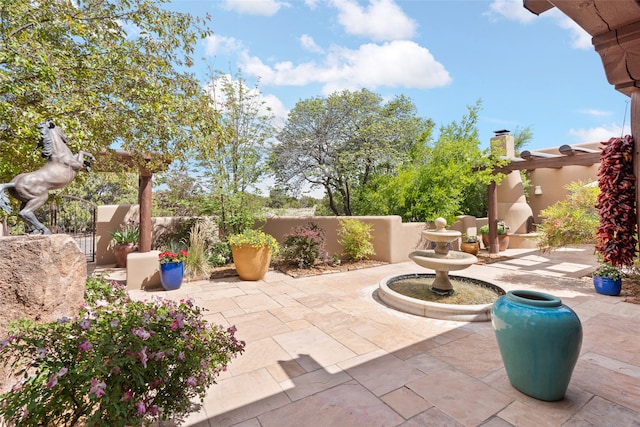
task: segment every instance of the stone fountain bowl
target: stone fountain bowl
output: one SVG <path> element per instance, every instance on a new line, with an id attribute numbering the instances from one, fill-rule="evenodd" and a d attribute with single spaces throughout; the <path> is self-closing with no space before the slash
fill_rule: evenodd
<path id="1" fill-rule="evenodd" d="M 395 291 L 389 288 L 389 284 L 399 280 L 406 279 L 424 277 L 433 277 L 433 274 L 418 273 L 399 275 L 388 277 L 380 281 L 377 294 L 379 299 L 391 307 L 404 312 L 420 316 L 437 319 L 468 322 L 491 321 L 491 309 L 494 303 L 484 304 L 445 304 L 426 301 L 406 296 Z M 497 285 L 484 281 L 467 277 L 450 276 L 451 279 L 462 280 L 476 284 L 478 286 L 486 287 L 496 292 L 497 295 L 504 295 L 505 291 Z"/>
<path id="2" fill-rule="evenodd" d="M 445 255 L 436 253 L 434 250 L 418 250 L 410 253 L 409 258 L 422 267 L 438 271 L 452 271 L 465 269 L 478 261 L 476 256 L 464 252 L 450 251 Z"/>

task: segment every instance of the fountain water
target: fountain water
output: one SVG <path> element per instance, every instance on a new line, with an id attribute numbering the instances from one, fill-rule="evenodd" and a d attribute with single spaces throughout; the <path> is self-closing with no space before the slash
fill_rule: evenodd
<path id="1" fill-rule="evenodd" d="M 463 270 L 477 262 L 477 258 L 473 255 L 462 252 L 449 250 L 449 244 L 461 236 L 460 232 L 446 229 L 447 222 L 443 217 L 435 220 L 436 230 L 423 230 L 422 235 L 436 245 L 434 249 L 413 251 L 409 255 L 410 259 L 420 266 L 436 271 L 430 291 L 441 297 L 453 295 L 456 291 L 451 280 L 460 281 L 492 290 L 497 297 L 504 294 L 504 290 L 491 283 L 476 279 L 463 278 L 449 275 L 449 271 Z M 392 307 L 407 312 L 427 317 L 450 320 L 471 321 L 490 321 L 490 312 L 492 304 L 445 304 L 417 299 L 392 290 L 389 285 L 405 279 L 430 278 L 434 275 L 418 273 L 414 274 L 389 277 L 380 282 L 378 293 L 380 299 Z"/>

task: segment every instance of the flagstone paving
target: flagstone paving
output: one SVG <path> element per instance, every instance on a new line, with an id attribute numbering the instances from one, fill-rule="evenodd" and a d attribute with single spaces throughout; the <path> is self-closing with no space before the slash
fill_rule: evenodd
<path id="1" fill-rule="evenodd" d="M 247 282 L 232 278 L 186 283 L 177 291 L 131 291 L 133 298 L 146 299 L 155 296 L 178 299 L 189 297 L 208 309 L 207 320 L 238 327 L 237 337 L 247 342 L 245 353 L 233 360 L 228 369 L 210 389 L 202 405 L 186 419 L 186 426 L 298 427 L 303 426 L 489 426 L 640 426 L 640 306 L 623 302 L 622 298 L 598 295 L 586 275 L 597 266 L 593 248 L 585 247 L 543 254 L 535 250 L 507 250 L 510 259 L 491 264 L 473 266 L 458 273 L 491 281 L 507 289 L 533 289 L 553 294 L 577 312 L 585 331 L 582 350 L 565 398 L 558 402 L 543 402 L 524 395 L 509 385 L 490 322 L 468 323 L 429 319 L 395 311 L 376 299 L 377 284 L 385 277 L 426 270 L 410 262 L 295 279 L 271 270 L 263 281 Z"/>

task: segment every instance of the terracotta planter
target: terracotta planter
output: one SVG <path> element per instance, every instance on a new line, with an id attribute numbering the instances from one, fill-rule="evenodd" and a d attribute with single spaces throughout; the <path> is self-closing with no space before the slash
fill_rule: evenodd
<path id="1" fill-rule="evenodd" d="M 462 242 L 460 246 L 460 250 L 463 252 L 468 253 L 473 255 L 477 255 L 479 251 L 479 243 L 477 242 Z"/>
<path id="2" fill-rule="evenodd" d="M 509 244 L 509 236 L 506 234 L 502 234 L 504 235 L 498 235 L 499 251 L 504 251 L 508 248 Z"/>
<path id="3" fill-rule="evenodd" d="M 265 246 L 257 248 L 247 244 L 239 246 L 232 246 L 232 252 L 234 264 L 239 277 L 243 280 L 254 281 L 262 279 L 266 274 L 269 268 L 272 254 L 270 246 Z"/>
<path id="4" fill-rule="evenodd" d="M 505 234 L 499 234 L 498 237 L 499 251 L 504 251 L 508 248 L 509 244 L 509 235 Z M 489 238 L 487 234 L 482 234 L 482 240 L 483 244 L 486 249 L 489 249 L 490 244 L 489 243 Z"/>
<path id="5" fill-rule="evenodd" d="M 116 268 L 122 268 L 126 267 L 127 263 L 127 254 L 138 251 L 138 243 L 129 243 L 127 244 L 118 244 L 114 245 L 114 253 L 116 260 Z"/>

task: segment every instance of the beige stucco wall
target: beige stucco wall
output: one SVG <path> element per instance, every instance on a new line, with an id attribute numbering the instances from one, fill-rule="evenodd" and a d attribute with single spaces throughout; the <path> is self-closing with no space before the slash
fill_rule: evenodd
<path id="1" fill-rule="evenodd" d="M 96 220 L 96 265 L 104 265 L 115 264 L 116 260 L 111 247 L 111 232 L 116 229 L 122 224 L 126 223 L 130 220 L 138 221 L 139 217 L 139 205 L 103 205 L 97 207 Z"/>
<path id="2" fill-rule="evenodd" d="M 419 246 L 421 236 L 420 232 L 424 227 L 425 223 L 415 223 L 403 224 L 400 216 L 356 216 L 350 217 L 372 225 L 373 244 L 376 255 L 371 259 L 393 263 L 409 260 L 408 254 Z M 295 227 L 313 222 L 325 231 L 327 253 L 331 256 L 335 253 L 341 253 L 342 248 L 338 243 L 337 231 L 339 227 L 339 221 L 346 217 L 272 217 L 267 219 L 262 230 L 272 235 L 281 243 L 286 235 L 290 233 Z"/>

